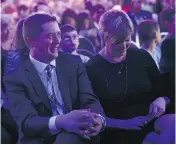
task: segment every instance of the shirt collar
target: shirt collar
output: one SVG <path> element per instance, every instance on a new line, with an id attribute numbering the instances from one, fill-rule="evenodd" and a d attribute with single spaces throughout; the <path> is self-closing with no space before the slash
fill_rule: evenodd
<path id="1" fill-rule="evenodd" d="M 35 67 L 38 73 L 42 74 L 45 69 L 48 65 L 48 64 L 41 62 L 37 60 L 30 55 L 29 54 L 30 58 L 30 59 L 32 63 Z M 54 59 L 55 60 L 51 61 L 50 65 L 51 65 L 55 67 L 56 67 L 56 60 Z"/>

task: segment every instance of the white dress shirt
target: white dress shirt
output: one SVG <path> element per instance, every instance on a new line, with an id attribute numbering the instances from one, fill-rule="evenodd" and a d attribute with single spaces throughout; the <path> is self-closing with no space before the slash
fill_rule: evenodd
<path id="1" fill-rule="evenodd" d="M 47 75 L 45 69 L 48 65 L 49 64 L 46 64 L 35 59 L 30 55 L 30 59 L 32 63 L 36 69 L 39 75 L 41 80 L 45 87 L 46 93 L 47 91 Z M 56 98 L 60 104 L 64 105 L 63 102 L 61 95 L 61 94 L 57 80 L 56 69 L 55 71 L 56 65 L 56 61 L 54 60 L 52 61 L 51 61 L 50 65 L 54 66 L 54 70 L 53 68 L 51 73 L 52 75 L 52 80 L 54 91 Z M 57 112 L 57 110 L 52 110 L 53 115 L 54 116 L 50 118 L 49 122 L 48 126 L 49 124 L 49 129 L 52 135 L 53 133 L 53 135 L 59 132 L 60 130 L 56 128 L 55 122 L 57 115 L 59 115 L 60 114 L 62 115 L 64 111 L 63 110 L 59 110 L 59 114 Z"/>

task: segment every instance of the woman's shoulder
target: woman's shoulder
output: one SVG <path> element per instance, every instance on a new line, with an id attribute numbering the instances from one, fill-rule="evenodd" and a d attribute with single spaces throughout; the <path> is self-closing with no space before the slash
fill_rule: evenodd
<path id="1" fill-rule="evenodd" d="M 90 59 L 89 60 L 86 64 L 87 67 L 97 67 L 102 65 L 103 63 L 104 65 L 104 61 L 102 57 L 98 54 L 97 55 L 93 57 Z"/>
<path id="2" fill-rule="evenodd" d="M 143 49 L 135 48 L 131 47 L 133 48 L 129 48 L 127 54 L 133 58 L 133 59 L 137 58 L 135 59 L 144 59 L 142 60 L 147 59 L 151 59 L 152 58 L 150 54 L 145 50 Z"/>
<path id="3" fill-rule="evenodd" d="M 138 63 L 145 66 L 151 65 L 155 64 L 155 63 L 152 57 L 147 51 L 143 49 L 133 48 L 129 48 L 127 53 L 129 61 L 131 62 Z"/>

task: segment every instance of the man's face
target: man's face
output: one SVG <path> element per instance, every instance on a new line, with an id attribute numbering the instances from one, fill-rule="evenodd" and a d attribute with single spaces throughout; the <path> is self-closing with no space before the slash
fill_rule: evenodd
<path id="1" fill-rule="evenodd" d="M 103 14 L 105 11 L 104 9 L 98 9 L 94 14 L 93 16 L 94 20 L 98 23 L 100 19 L 100 18 Z"/>
<path id="2" fill-rule="evenodd" d="M 112 57 L 116 57 L 120 59 L 122 59 L 126 57 L 126 52 L 129 47 L 131 43 L 131 35 L 130 35 L 124 40 L 119 42 L 118 40 L 113 41 L 109 40 L 106 41 L 106 45 L 107 51 Z"/>
<path id="3" fill-rule="evenodd" d="M 142 1 L 140 0 L 131 0 L 131 5 L 133 9 L 137 12 L 141 11 L 141 5 Z"/>
<path id="4" fill-rule="evenodd" d="M 42 25 L 41 26 L 42 30 L 38 36 L 36 40 L 33 41 L 33 45 L 35 46 L 31 46 L 30 52 L 31 50 L 33 54 L 39 58 L 43 59 L 41 60 L 51 61 L 57 57 L 58 56 L 59 46 L 61 38 L 61 35 L 59 27 L 57 23 L 58 22 L 48 22 Z"/>
<path id="5" fill-rule="evenodd" d="M 78 48 L 79 42 L 79 38 L 78 34 L 76 30 L 72 30 L 74 31 L 66 32 L 62 35 L 62 41 L 61 39 L 62 44 L 61 42 L 62 46 L 61 46 L 63 50 L 64 51 L 70 53 L 71 53 Z"/>
<path id="6" fill-rule="evenodd" d="M 21 19 L 26 18 L 29 14 L 29 10 L 22 10 L 22 8 L 19 12 L 19 16 Z"/>

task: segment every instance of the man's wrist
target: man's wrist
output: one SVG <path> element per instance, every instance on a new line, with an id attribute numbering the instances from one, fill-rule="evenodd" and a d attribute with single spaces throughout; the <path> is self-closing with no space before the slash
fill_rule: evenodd
<path id="1" fill-rule="evenodd" d="M 62 119 L 63 121 L 63 115 L 58 115 L 60 116 L 57 116 L 55 120 L 55 124 L 57 129 L 63 129 L 64 127 Z"/>
<path id="2" fill-rule="evenodd" d="M 98 114 L 96 115 L 100 118 L 102 126 L 100 132 L 104 131 L 104 130 L 106 126 L 106 120 L 102 115 Z"/>
<path id="3" fill-rule="evenodd" d="M 56 120 L 57 116 L 54 116 L 49 119 L 49 123 L 48 126 L 49 124 L 49 129 L 51 134 L 54 135 L 60 132 L 61 130 L 61 129 L 56 127 Z"/>

